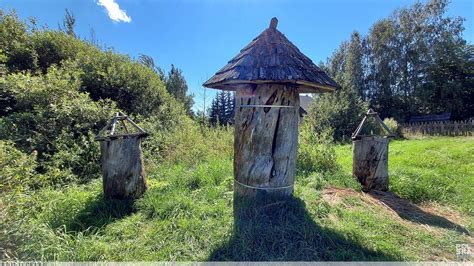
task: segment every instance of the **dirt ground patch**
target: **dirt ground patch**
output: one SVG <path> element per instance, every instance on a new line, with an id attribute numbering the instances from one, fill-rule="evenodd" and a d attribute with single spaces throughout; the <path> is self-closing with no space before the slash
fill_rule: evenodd
<path id="1" fill-rule="evenodd" d="M 407 200 L 401 198 L 396 194 L 391 192 L 377 191 L 372 191 L 368 193 L 359 192 L 352 189 L 342 188 L 330 187 L 323 190 L 322 196 L 325 201 L 333 205 L 343 204 L 344 199 L 356 197 L 361 199 L 367 207 L 378 206 L 387 211 L 389 215 L 398 219 L 402 222 L 422 227 L 425 230 L 435 233 L 432 229 L 439 228 L 443 228 L 460 232 L 468 236 L 469 240 L 474 243 L 471 232 L 467 230 L 468 218 L 453 210 L 447 207 L 429 203 L 417 205 Z"/>

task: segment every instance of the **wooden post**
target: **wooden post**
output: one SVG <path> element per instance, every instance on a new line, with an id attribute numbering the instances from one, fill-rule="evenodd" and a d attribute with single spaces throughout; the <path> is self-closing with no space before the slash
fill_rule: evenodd
<path id="1" fill-rule="evenodd" d="M 363 191 L 377 190 L 388 191 L 388 138 L 376 136 L 372 136 L 370 137 L 362 137 L 353 141 L 353 174 L 363 186 Z"/>
<path id="2" fill-rule="evenodd" d="M 111 137 L 101 140 L 101 157 L 103 181 L 104 198 L 108 199 L 134 199 L 139 197 L 146 191 L 146 186 L 144 166 L 140 144 L 142 135 L 134 136 Z"/>
<path id="3" fill-rule="evenodd" d="M 287 197 L 292 194 L 295 175 L 297 152 L 299 113 L 299 95 L 296 87 L 286 85 L 270 84 L 252 85 L 248 84 L 236 91 L 234 157 L 234 202 L 238 205 L 239 201 Z"/>

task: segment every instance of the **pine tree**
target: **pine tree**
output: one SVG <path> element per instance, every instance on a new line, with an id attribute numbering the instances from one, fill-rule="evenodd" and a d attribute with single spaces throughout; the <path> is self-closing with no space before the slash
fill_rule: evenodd
<path id="1" fill-rule="evenodd" d="M 209 123 L 212 125 L 226 125 L 233 124 L 233 120 L 235 103 L 235 98 L 231 92 L 225 91 L 219 91 L 216 95 L 214 99 L 212 100 L 211 107 L 209 111 Z"/>
<path id="2" fill-rule="evenodd" d="M 227 123 L 227 103 L 226 94 L 224 91 L 220 91 L 218 95 L 219 116 L 220 125 L 226 125 Z"/>
<path id="3" fill-rule="evenodd" d="M 212 101 L 211 106 L 209 113 L 209 123 L 214 126 L 217 125 L 218 121 L 218 115 L 219 111 L 217 99 L 217 95 Z"/>
<path id="4" fill-rule="evenodd" d="M 226 118 L 227 124 L 232 124 L 234 123 L 235 103 L 235 99 L 234 94 L 228 91 L 226 93 Z"/>

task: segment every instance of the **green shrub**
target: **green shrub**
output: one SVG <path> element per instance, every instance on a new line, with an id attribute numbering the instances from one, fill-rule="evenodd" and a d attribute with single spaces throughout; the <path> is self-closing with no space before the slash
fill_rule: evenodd
<path id="1" fill-rule="evenodd" d="M 174 108 L 178 109 L 182 109 L 183 105 L 177 102 L 166 90 L 165 85 L 158 73 L 142 64 L 134 61 L 127 56 L 115 53 L 112 51 L 103 51 L 94 48 L 85 51 L 77 55 L 76 63 L 80 69 L 81 91 L 88 92 L 90 96 L 93 100 L 109 99 L 117 103 L 118 107 L 127 113 L 137 115 L 150 116 L 162 113 L 164 109 Z"/>
<path id="2" fill-rule="evenodd" d="M 152 117 L 144 120 L 140 125 L 151 133 L 150 137 L 143 142 L 143 150 L 146 162 L 150 165 L 166 163 L 169 164 L 174 164 L 178 163 L 188 165 L 194 165 L 199 162 L 207 161 L 213 158 L 228 158 L 232 157 L 233 147 L 233 129 L 229 127 L 208 128 L 207 126 L 199 126 L 197 122 L 185 115 L 184 111 L 181 108 L 170 121 L 162 117 Z"/>
<path id="3" fill-rule="evenodd" d="M 396 137 L 402 137 L 401 128 L 398 123 L 394 118 L 385 118 L 383 121 L 384 123 Z"/>
<path id="4" fill-rule="evenodd" d="M 34 177 L 36 173 L 35 169 L 37 165 L 36 162 L 36 153 L 28 154 L 21 152 L 15 147 L 13 142 L 0 140 L 0 192 L 2 193 L 14 190 L 19 191 L 27 190 L 38 182 L 38 176 Z"/>
<path id="5" fill-rule="evenodd" d="M 85 50 L 98 49 L 91 45 L 70 35 L 68 35 L 61 31 L 47 30 L 40 31 L 36 31 L 30 36 L 32 45 L 37 56 L 37 63 L 39 68 L 43 73 L 47 72 L 48 68 L 54 65 L 59 66 L 68 60 L 74 60 L 81 50 Z"/>
<path id="6" fill-rule="evenodd" d="M 305 121 L 317 132 L 323 132 L 332 131 L 332 136 L 335 141 L 344 141 L 349 140 L 352 134 L 359 124 L 367 109 L 367 105 L 353 92 L 345 90 L 341 90 L 336 92 L 328 94 L 324 94 L 317 97 L 311 105 L 308 114 L 305 118 Z"/>
<path id="7" fill-rule="evenodd" d="M 319 172 L 324 172 L 334 170 L 337 168 L 335 151 L 332 142 L 332 131 L 328 130 L 321 132 L 315 132 L 309 123 L 303 123 L 300 130 L 298 150 L 297 169 L 298 173 L 303 174 L 309 174 L 316 171 Z"/>
<path id="8" fill-rule="evenodd" d="M 6 56 L 6 66 L 9 71 L 34 71 L 37 67 L 37 55 L 29 38 L 27 28 L 27 24 L 19 19 L 17 15 L 14 11 L 7 13 L 7 14 L 0 10 L 0 49 L 3 50 Z"/>
<path id="9" fill-rule="evenodd" d="M 50 180 L 54 183 L 68 183 L 79 175 L 81 179 L 90 179 L 97 176 L 98 162 L 98 144 L 94 143 L 92 131 L 97 131 L 111 116 L 116 107 L 111 101 L 92 101 L 87 94 L 80 92 L 80 82 L 78 78 L 78 70 L 74 64 L 66 64 L 62 68 L 51 67 L 46 75 L 36 76 L 29 74 L 9 74 L 4 78 L 0 78 L 0 89 L 15 100 L 11 111 L 6 116 L 0 117 L 0 138 L 14 141 L 19 149 L 26 153 L 36 152 L 38 156 L 38 170 L 42 173 L 49 172 Z"/>

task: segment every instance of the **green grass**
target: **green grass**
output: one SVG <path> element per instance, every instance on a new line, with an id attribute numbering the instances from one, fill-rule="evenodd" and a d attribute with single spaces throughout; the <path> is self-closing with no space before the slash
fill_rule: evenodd
<path id="1" fill-rule="evenodd" d="M 361 193 L 357 183 L 350 175 L 351 159 L 350 145 L 336 147 L 340 170 L 328 173 L 314 173 L 298 176 L 294 198 L 269 207 L 260 206 L 254 211 L 245 214 L 252 219 L 237 230 L 233 222 L 232 159 L 225 156 L 204 161 L 194 166 L 164 165 L 149 171 L 148 190 L 144 196 L 135 202 L 103 201 L 100 180 L 61 189 L 43 189 L 34 192 L 2 195 L 0 199 L 0 246 L 9 257 L 25 260 L 106 261 L 275 260 L 455 260 L 455 244 L 472 241 L 460 227 L 473 231 L 472 208 L 474 180 L 474 142 L 472 138 L 435 138 L 419 140 L 393 141 L 390 145 L 390 182 L 392 191 L 413 202 L 427 204 L 441 213 L 450 214 L 448 223 L 434 214 L 423 214 L 431 219 L 416 220 L 409 216 L 400 217 L 378 201 Z M 338 193 L 330 193 L 331 187 L 339 187 Z"/>
<path id="2" fill-rule="evenodd" d="M 474 216 L 474 137 L 437 137 L 411 140 L 391 141 L 389 147 L 389 174 L 390 190 L 405 198 L 417 203 L 429 201 L 434 201 L 449 205 Z M 344 145 L 336 148 L 338 161 L 344 172 L 350 173 L 352 169 L 352 146 Z"/>

